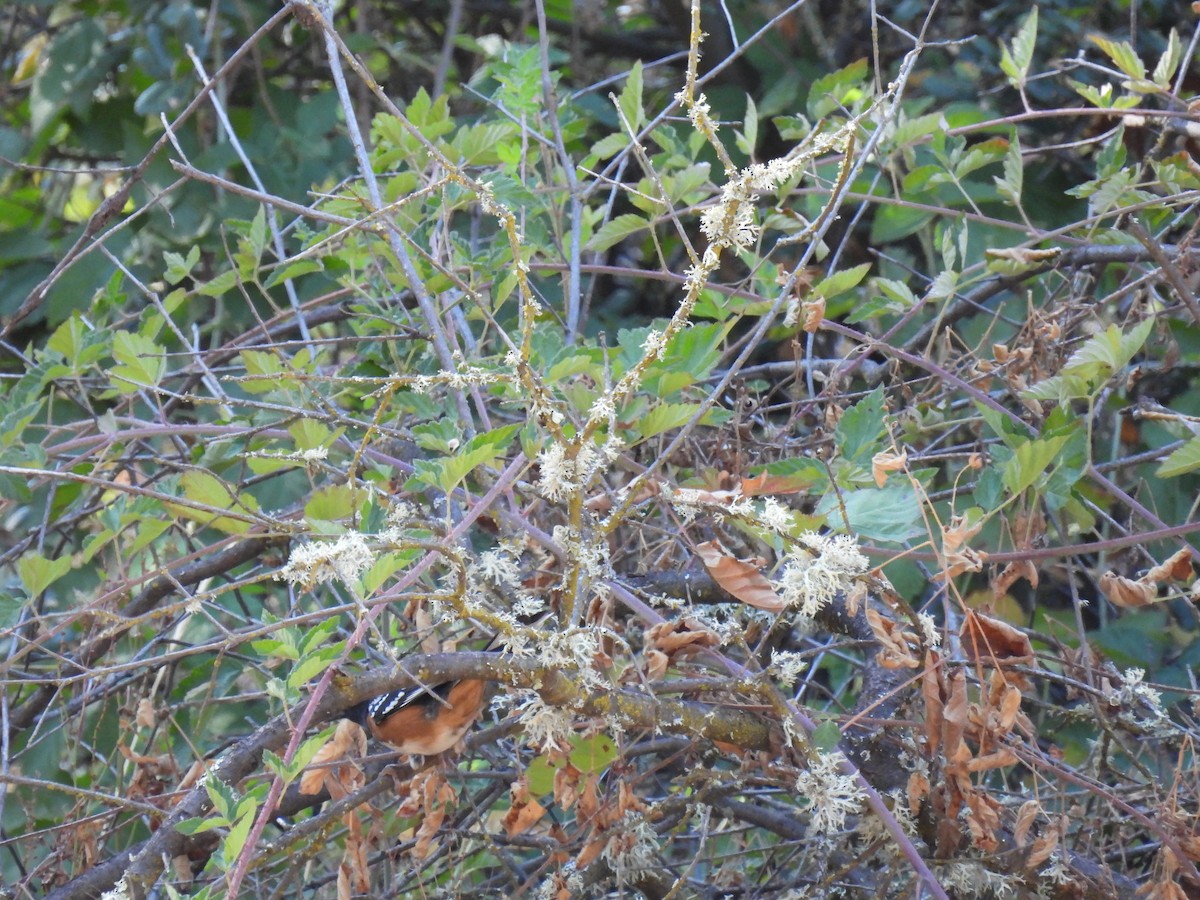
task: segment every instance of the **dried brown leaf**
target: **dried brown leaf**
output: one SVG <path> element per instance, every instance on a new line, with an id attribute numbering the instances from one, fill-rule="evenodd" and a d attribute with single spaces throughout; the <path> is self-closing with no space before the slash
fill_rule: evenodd
<path id="1" fill-rule="evenodd" d="M 1029 639 L 1023 632 L 1000 620 L 968 609 L 960 633 L 960 637 L 965 654 L 971 662 L 989 665 L 1032 665 L 1034 661 L 1033 649 Z"/>
<path id="2" fill-rule="evenodd" d="M 896 453 L 891 451 L 882 451 L 874 455 L 872 459 L 872 472 L 876 485 L 881 488 L 885 486 L 889 472 L 904 471 L 907 465 L 907 452 Z"/>
<path id="3" fill-rule="evenodd" d="M 1155 585 L 1133 580 L 1107 570 L 1099 580 L 1099 589 L 1113 605 L 1126 610 L 1150 605 L 1158 600 L 1158 591 Z"/>
<path id="4" fill-rule="evenodd" d="M 1168 581 L 1187 581 L 1193 578 L 1194 574 L 1191 552 L 1189 549 L 1181 549 L 1160 565 L 1154 567 L 1144 576 L 1139 580 L 1146 583 L 1157 584 Z"/>
<path id="5" fill-rule="evenodd" d="M 697 546 L 697 552 L 710 574 L 720 587 L 737 599 L 754 607 L 775 613 L 783 611 L 786 606 L 769 580 L 755 566 L 728 555 L 715 540 Z"/>
<path id="6" fill-rule="evenodd" d="M 1026 845 L 1029 831 L 1041 811 L 1041 805 L 1037 800 L 1031 799 L 1023 803 L 1018 812 L 1013 832 L 1014 840 L 1018 847 L 1022 848 Z"/>
<path id="7" fill-rule="evenodd" d="M 1006 594 L 1014 583 L 1023 578 L 1035 589 L 1039 583 L 1039 572 L 1031 560 L 1017 560 L 1009 563 L 993 581 L 991 586 L 994 597 L 998 599 Z"/>

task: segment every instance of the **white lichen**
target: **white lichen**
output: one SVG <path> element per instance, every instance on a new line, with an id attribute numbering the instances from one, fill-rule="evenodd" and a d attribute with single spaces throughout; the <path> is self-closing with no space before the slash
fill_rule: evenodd
<path id="1" fill-rule="evenodd" d="M 853 538 L 845 535 L 821 535 L 814 532 L 807 532 L 799 538 L 799 545 L 787 554 L 779 582 L 779 589 L 784 602 L 800 611 L 801 615 L 812 618 L 841 592 L 850 588 L 854 578 L 865 573 L 869 567 L 869 561 L 859 550 Z"/>

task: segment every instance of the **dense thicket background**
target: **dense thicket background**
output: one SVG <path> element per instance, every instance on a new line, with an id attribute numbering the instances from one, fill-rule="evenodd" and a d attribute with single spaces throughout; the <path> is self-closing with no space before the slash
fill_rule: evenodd
<path id="1" fill-rule="evenodd" d="M 1172 2 L 919 3 L 797 2 L 343 2 L 44 0 L 0 7 L 0 874 L 12 896 L 286 896 L 1189 897 L 1200 893 L 1198 624 L 1193 568 L 1200 461 L 1200 254 L 1194 249 L 1200 181 L 1196 11 Z M 496 702 L 462 751 L 418 772 L 338 716 L 379 691 L 468 674 L 496 681 Z M 498 632 L 507 653 L 471 653 Z"/>

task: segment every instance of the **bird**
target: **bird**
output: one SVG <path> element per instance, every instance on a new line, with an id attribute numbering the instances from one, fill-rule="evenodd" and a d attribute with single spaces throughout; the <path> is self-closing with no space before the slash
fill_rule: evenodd
<path id="1" fill-rule="evenodd" d="M 375 697 L 365 704 L 364 716 L 366 727 L 375 738 L 407 755 L 434 756 L 445 752 L 459 743 L 481 715 L 485 706 L 488 682 L 477 679 L 464 679 L 431 686 L 392 691 Z"/>

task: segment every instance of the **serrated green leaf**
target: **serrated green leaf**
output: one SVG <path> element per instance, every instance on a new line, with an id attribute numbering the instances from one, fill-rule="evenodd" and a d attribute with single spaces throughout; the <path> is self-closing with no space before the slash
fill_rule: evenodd
<path id="1" fill-rule="evenodd" d="M 863 57 L 842 68 L 814 81 L 808 95 L 806 107 L 808 115 L 813 120 L 820 119 L 843 106 L 848 106 L 847 101 L 852 93 L 860 91 L 868 72 L 867 59 Z"/>
<path id="2" fill-rule="evenodd" d="M 153 341 L 141 335 L 122 330 L 114 335 L 112 353 L 117 364 L 110 371 L 116 391 L 123 394 L 133 393 L 143 388 L 157 386 L 166 369 L 165 350 Z"/>
<path id="3" fill-rule="evenodd" d="M 591 251 L 600 252 L 610 248 L 625 238 L 649 227 L 650 223 L 647 218 L 633 214 L 625 214 L 616 217 L 606 223 L 597 231 L 593 235 L 587 244 L 587 249 Z"/>
<path id="4" fill-rule="evenodd" d="M 1134 80 L 1146 80 L 1146 71 L 1144 65 L 1131 45 L 1127 42 L 1115 42 L 1098 35 L 1092 35 L 1088 38 L 1104 52 L 1123 74 Z"/>
<path id="5" fill-rule="evenodd" d="M 193 245 L 189 251 L 186 258 L 177 252 L 164 251 L 164 260 L 166 264 L 166 269 L 163 276 L 169 285 L 175 285 L 187 278 L 200 259 L 200 250 L 198 245 Z"/>
<path id="6" fill-rule="evenodd" d="M 275 268 L 265 282 L 263 287 L 270 288 L 289 279 L 296 279 L 308 273 L 324 270 L 324 264 L 320 259 L 312 258 L 306 258 L 281 265 Z"/>
<path id="7" fill-rule="evenodd" d="M 662 403 L 655 406 L 635 421 L 633 425 L 641 440 L 645 440 L 667 431 L 681 427 L 689 421 L 700 408 L 700 404 L 690 403 Z"/>
<path id="8" fill-rule="evenodd" d="M 1163 90 L 1171 89 L 1170 80 L 1175 73 L 1181 60 L 1182 52 L 1181 43 L 1177 31 L 1173 28 L 1169 32 L 1168 44 L 1155 67 L 1152 77 L 1155 84 Z"/>
<path id="9" fill-rule="evenodd" d="M 237 285 L 238 281 L 238 273 L 231 269 L 223 272 L 197 288 L 197 293 L 203 296 L 212 297 L 220 297 Z"/>
<path id="10" fill-rule="evenodd" d="M 22 556 L 17 564 L 18 574 L 29 598 L 36 598 L 48 587 L 71 570 L 73 564 L 69 555 L 52 561 L 36 552 L 31 552 Z"/>
<path id="11" fill-rule="evenodd" d="M 1035 5 L 1021 25 L 1013 39 L 1011 48 L 1002 44 L 1000 66 L 1014 88 L 1023 89 L 1035 49 L 1038 26 L 1038 9 Z"/>
<path id="12" fill-rule="evenodd" d="M 223 820 L 222 824 L 228 824 L 231 820 L 238 801 L 238 797 L 233 789 L 209 773 L 205 778 L 205 787 L 215 811 Z"/>
<path id="13" fill-rule="evenodd" d="M 184 835 L 193 835 L 219 828 L 225 827 L 226 821 L 222 818 L 217 817 L 201 818 L 196 817 L 187 819 L 174 826 L 175 830 Z"/>
<path id="14" fill-rule="evenodd" d="M 417 460 L 414 466 L 416 472 L 414 479 L 423 481 L 447 493 L 453 491 L 470 472 L 482 465 L 491 465 L 504 455 L 520 425 L 515 424 L 502 427 L 477 436 L 460 449 L 457 454 L 434 460 Z"/>
<path id="15" fill-rule="evenodd" d="M 850 532 L 869 539 L 897 543 L 907 541 L 925 533 L 925 526 L 921 513 L 921 502 L 908 480 L 891 479 L 882 489 L 870 488 L 841 492 L 840 497 L 832 492 L 823 497 L 815 512 L 827 516 L 829 527 Z M 849 519 L 848 524 L 842 521 L 843 507 Z"/>
<path id="16" fill-rule="evenodd" d="M 221 855 L 226 868 L 232 867 L 242 851 L 255 819 L 255 812 L 252 810 L 236 820 L 222 842 Z"/>
<path id="17" fill-rule="evenodd" d="M 167 506 L 175 514 L 210 527 L 232 534 L 244 534 L 254 522 L 248 518 L 259 510 L 258 502 L 250 495 L 245 493 L 237 494 L 219 478 L 209 472 L 198 470 L 190 470 L 180 477 L 180 485 L 186 498 L 207 507 L 245 514 L 248 519 L 220 515 L 189 505 L 168 502 Z"/>
<path id="18" fill-rule="evenodd" d="M 1000 196 L 1015 206 L 1020 206 L 1023 189 L 1023 165 L 1019 138 L 1014 129 L 1004 159 L 1004 178 L 994 178 Z"/>
<path id="19" fill-rule="evenodd" d="M 857 286 L 867 274 L 871 267 L 872 263 L 864 263 L 857 266 L 834 273 L 816 284 L 812 289 L 812 294 L 827 299 L 835 297 Z"/>
<path id="20" fill-rule="evenodd" d="M 298 662 L 289 674 L 287 680 L 287 687 L 297 689 L 305 685 L 324 672 L 341 657 L 344 647 L 344 642 L 339 642 L 323 647 L 304 657 Z"/>
<path id="21" fill-rule="evenodd" d="M 1065 434 L 1050 438 L 1029 440 L 1015 447 L 1012 458 L 1005 464 L 1003 475 L 1005 485 L 1012 494 L 1019 494 L 1032 485 L 1037 479 L 1048 471 L 1058 458 L 1060 452 L 1069 438 Z"/>
<path id="22" fill-rule="evenodd" d="M 618 106 L 630 128 L 636 131 L 645 123 L 645 114 L 643 108 L 643 68 L 640 59 L 631 68 L 626 78 L 626 83 L 618 99 Z"/>
<path id="23" fill-rule="evenodd" d="M 251 224 L 248 236 L 249 248 L 256 261 L 260 259 L 265 248 L 268 236 L 266 219 L 265 208 L 260 205 Z"/>
<path id="24" fill-rule="evenodd" d="M 598 159 L 604 160 L 615 155 L 629 146 L 632 140 L 630 136 L 622 131 L 617 131 L 599 140 L 592 146 L 591 151 Z"/>
<path id="25" fill-rule="evenodd" d="M 1183 445 L 1172 452 L 1160 465 L 1156 473 L 1160 477 L 1165 478 L 1176 477 L 1200 468 L 1200 437 L 1193 437 Z"/>
<path id="26" fill-rule="evenodd" d="M 856 461 L 876 452 L 880 439 L 884 432 L 885 415 L 884 410 L 884 394 L 882 388 L 878 387 L 844 412 L 837 426 L 836 433 L 836 441 L 842 457 L 848 461 Z"/>
<path id="27" fill-rule="evenodd" d="M 246 350 L 241 352 L 240 356 L 248 376 L 263 376 L 259 378 L 247 378 L 240 383 L 242 388 L 252 394 L 264 393 L 280 387 L 286 369 L 283 363 L 276 354 L 263 351 Z"/>

